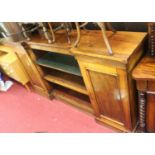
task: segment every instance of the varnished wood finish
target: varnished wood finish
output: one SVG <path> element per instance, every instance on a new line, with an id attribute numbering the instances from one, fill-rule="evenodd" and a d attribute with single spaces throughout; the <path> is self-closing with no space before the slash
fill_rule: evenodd
<path id="1" fill-rule="evenodd" d="M 68 89 L 68 90 L 61 88 L 62 89 L 55 88 L 53 92 L 52 91 L 52 95 L 58 99 L 59 99 L 68 103 L 72 105 L 73 106 L 88 112 L 92 114 L 94 114 L 94 111 L 89 100 L 86 99 L 86 96 L 84 96 L 80 94 L 77 95 L 77 93 L 73 92 L 72 91 Z"/>
<path id="2" fill-rule="evenodd" d="M 123 116 L 122 118 L 123 112 L 121 98 L 120 89 L 119 91 L 118 77 L 114 75 L 110 75 L 98 72 L 92 71 L 87 71 L 90 73 L 88 73 L 90 77 L 94 92 L 96 93 L 96 97 L 99 108 L 100 114 L 110 118 L 114 120 L 122 123 L 123 122 L 124 124 Z M 103 81 L 105 82 L 100 82 Z"/>
<path id="3" fill-rule="evenodd" d="M 136 68 L 134 70 L 132 74 L 134 79 L 139 80 L 154 80 L 155 78 L 155 59 L 149 56 L 145 56 L 138 64 Z"/>
<path id="4" fill-rule="evenodd" d="M 106 46 L 103 43 L 102 35 L 99 31 L 94 30 L 90 31 L 82 31 L 81 34 L 82 34 L 78 48 L 70 48 L 70 47 L 66 42 L 66 37 L 60 32 L 56 37 L 60 40 L 53 44 L 47 44 L 45 40 L 43 38 L 39 38 L 38 36 L 33 37 L 31 41 L 29 42 L 28 43 L 29 47 L 33 49 L 38 49 L 42 50 L 47 51 L 71 55 L 75 53 L 77 54 L 81 54 L 84 56 L 91 56 L 99 58 L 103 58 L 107 59 L 114 60 L 126 63 L 127 61 L 133 53 L 133 49 L 135 50 L 137 47 L 143 40 L 142 38 L 146 37 L 146 33 L 136 32 L 124 32 L 118 31 L 115 35 L 111 32 L 107 31 L 107 35 L 112 48 L 113 48 L 113 56 L 109 56 L 107 52 Z M 76 35 L 77 34 L 73 31 L 71 34 L 71 38 L 75 39 Z"/>
<path id="5" fill-rule="evenodd" d="M 30 54 L 32 61 L 36 62 L 37 58 L 37 52 L 32 50 L 39 50 L 43 54 L 47 52 L 52 52 L 69 55 L 74 57 L 78 62 L 80 68 L 81 76 L 83 79 L 86 91 L 81 87 L 77 86 L 78 80 L 61 76 L 63 74 L 55 75 L 59 77 L 49 77 L 50 73 L 46 71 L 47 66 L 41 67 L 37 70 L 43 70 L 39 72 L 41 77 L 45 77 L 44 82 L 50 81 L 50 85 L 52 85 L 53 89 L 52 94 L 77 106 L 88 111 L 92 107 L 96 120 L 109 125 L 123 131 L 127 132 L 131 132 L 136 128 L 137 122 L 137 115 L 135 97 L 135 88 L 133 80 L 131 78 L 130 74 L 132 70 L 143 53 L 143 44 L 146 37 L 146 33 L 134 32 L 117 32 L 115 35 L 111 32 L 107 32 L 108 39 L 111 46 L 113 50 L 113 55 L 111 56 L 108 54 L 106 46 L 103 42 L 102 33 L 101 35 L 100 31 L 95 30 L 93 31 L 81 31 L 81 38 L 77 48 L 73 48 L 68 45 L 66 41 L 66 37 L 60 32 L 56 34 L 57 42 L 51 44 L 47 44 L 47 41 L 37 36 L 32 37 L 31 41 L 27 42 L 27 46 L 31 51 L 32 55 Z M 74 30 L 70 35 L 71 43 L 73 43 L 76 37 L 76 33 Z M 82 101 L 86 96 L 91 100 L 86 102 L 90 104 L 83 104 Z M 60 90 L 56 86 L 66 87 Z M 86 94 L 84 98 L 80 95 Z M 77 93 L 70 93 L 74 90 Z M 49 66 L 48 69 L 52 69 Z M 48 75 L 48 80 L 46 76 L 46 75 Z M 57 72 L 61 72 L 60 70 Z"/>
<path id="6" fill-rule="evenodd" d="M 46 90 L 49 91 L 51 91 L 52 87 L 47 83 L 49 82 L 44 81 L 43 78 L 45 74 L 44 71 L 39 67 L 41 66 L 36 65 L 35 63 L 37 59 L 36 55 L 34 54 L 32 50 L 28 48 L 27 51 L 27 55 L 28 53 L 31 59 L 34 63 L 34 64 L 33 64 L 35 68 L 36 66 L 36 73 L 38 73 L 38 79 L 41 75 L 40 82 L 41 85 L 42 83 L 42 87 Z"/>
<path id="7" fill-rule="evenodd" d="M 147 81 L 145 80 L 137 80 L 136 82 L 136 86 L 138 90 L 143 91 L 147 91 Z"/>
<path id="8" fill-rule="evenodd" d="M 12 46 L 6 45 L 0 45 L 0 53 L 6 53 L 0 56 L 0 67 L 2 71 L 3 69 L 3 72 L 11 78 L 17 81 L 23 85 L 26 85 L 30 80 L 28 75 L 22 64 L 19 59 L 15 52 L 14 48 L 10 47 Z"/>
<path id="9" fill-rule="evenodd" d="M 142 58 L 142 59 L 139 63 L 134 70 L 132 74 L 134 79 L 136 80 L 137 89 L 139 90 L 139 118 L 140 128 L 142 132 L 155 132 L 155 122 L 154 124 L 155 118 L 155 110 L 154 112 L 155 106 L 155 67 L 155 62 L 154 58 L 149 56 L 146 56 Z"/>
<path id="10" fill-rule="evenodd" d="M 34 64 L 33 60 L 35 60 L 35 57 L 31 51 L 27 50 L 27 47 L 25 48 L 19 43 L 6 42 L 5 41 L 4 46 L 1 46 L 1 50 L 5 50 L 9 48 L 13 49 L 14 53 L 16 53 L 17 57 L 18 57 L 21 64 L 23 65 L 24 69 L 26 72 L 34 89 L 41 94 L 43 94 L 45 96 L 49 96 L 49 92 L 51 89 L 51 88 L 45 80 L 44 82 L 42 75 L 43 77 L 42 70 L 38 71 L 39 67 Z"/>
<path id="11" fill-rule="evenodd" d="M 146 114 L 147 117 L 146 118 L 147 131 L 150 132 L 155 132 L 155 95 L 149 94 L 147 94 L 147 99 Z"/>
<path id="12" fill-rule="evenodd" d="M 92 105 L 96 113 L 97 119 L 105 123 L 113 126 L 121 130 L 126 131 L 130 131 L 136 124 L 136 113 L 134 108 L 135 104 L 135 100 L 132 100 L 133 95 L 129 96 L 127 74 L 125 70 L 113 68 L 112 69 L 109 65 L 108 67 L 96 64 L 95 65 L 82 62 L 79 62 L 83 76 L 86 83 L 87 88 L 89 95 L 91 98 Z M 132 105 L 133 104 L 133 105 L 130 110 L 130 106 Z M 131 100 L 133 103 L 130 103 L 130 99 Z M 133 120 L 131 120 L 131 117 L 133 117 Z M 134 83 L 130 83 L 131 85 Z"/>
<path id="13" fill-rule="evenodd" d="M 83 76 L 86 85 L 97 120 L 110 125 L 116 128 L 126 132 L 132 131 L 137 125 L 137 113 L 135 95 L 135 88 L 134 83 L 131 77 L 130 73 L 143 53 L 143 40 L 145 37 L 144 35 L 141 39 L 137 37 L 137 42 L 133 38 L 133 40 L 128 42 L 127 38 L 123 40 L 121 38 L 118 34 L 118 39 L 117 36 L 114 41 L 113 47 L 114 55 L 110 57 L 98 53 L 99 52 L 92 48 L 91 50 L 84 50 L 83 51 L 84 47 L 80 47 L 76 49 L 72 50 L 78 61 L 80 66 L 81 72 Z M 132 53 L 124 55 L 126 50 L 130 51 L 131 49 Z M 122 41 L 122 43 L 118 44 L 117 40 Z M 118 50 L 120 55 L 117 58 Z M 133 45 L 129 46 L 129 42 Z M 107 61 L 110 59 L 111 63 Z M 97 43 L 94 45 L 99 46 Z M 119 50 L 119 44 L 121 48 Z M 124 44 L 124 49 L 123 47 Z"/>
<path id="14" fill-rule="evenodd" d="M 47 82 L 43 80 L 44 74 L 42 70 L 39 66 L 35 65 L 34 60 L 35 62 L 36 58 L 31 49 L 28 48 L 24 46 L 24 48 L 22 45 L 18 44 L 17 46 L 16 44 L 16 53 L 17 53 L 19 57 L 26 69 L 28 74 L 29 74 L 30 80 L 31 78 L 31 83 L 33 87 L 37 92 L 42 91 L 40 94 L 43 94 L 43 96 L 49 96 L 48 92 L 51 91 L 52 88 L 51 87 Z"/>
<path id="15" fill-rule="evenodd" d="M 45 78 L 43 79 L 47 79 L 46 80 L 60 85 L 71 89 L 86 95 L 88 95 L 87 91 L 84 85 L 83 81 L 81 77 L 71 75 L 63 73 L 64 72 L 53 71 L 51 74 L 51 72 L 43 77 Z"/>

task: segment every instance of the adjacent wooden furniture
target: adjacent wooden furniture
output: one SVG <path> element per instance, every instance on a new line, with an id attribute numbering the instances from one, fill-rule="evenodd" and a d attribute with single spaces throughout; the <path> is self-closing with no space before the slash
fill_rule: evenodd
<path id="1" fill-rule="evenodd" d="M 10 45 L 14 48 L 14 49 L 19 59 L 23 65 L 30 79 L 31 84 L 34 89 L 39 93 L 44 96 L 48 96 L 48 97 L 50 96 L 51 88 L 48 83 L 44 80 L 43 80 L 42 76 L 42 72 L 39 67 L 39 66 L 34 63 L 33 60 L 33 56 L 34 56 L 32 52 L 28 50 L 26 51 L 20 43 L 14 43 Z"/>
<path id="2" fill-rule="evenodd" d="M 155 56 L 155 23 L 153 22 L 149 23 L 148 24 L 148 30 L 149 36 L 148 34 L 149 38 L 149 43 L 148 41 L 149 45 L 149 49 L 148 47 L 149 50 L 148 52 L 151 56 Z"/>
<path id="3" fill-rule="evenodd" d="M 29 82 L 29 78 L 22 64 L 18 58 L 14 51 L 14 49 L 13 49 L 9 46 L 5 45 L 4 47 L 4 45 L 0 45 L 0 67 L 2 71 L 3 69 L 3 72 L 11 78 L 17 81 L 23 85 L 29 90 L 29 88 L 27 84 Z"/>
<path id="4" fill-rule="evenodd" d="M 155 60 L 154 61 L 155 51 L 155 24 L 154 22 L 150 22 L 149 24 L 148 22 L 148 48 L 147 55 L 142 59 L 134 70 L 132 74 L 133 77 L 136 81 L 136 85 L 138 90 L 138 94 L 139 110 L 138 108 L 139 114 L 139 131 L 142 132 L 154 132 L 155 130 L 155 112 L 153 109 L 155 108 L 154 99 L 154 83 L 155 78 L 154 74 L 155 64 L 154 66 Z"/>
<path id="5" fill-rule="evenodd" d="M 153 57 L 149 56 L 146 56 L 142 58 L 142 59 L 139 63 L 134 70 L 132 74 L 133 78 L 136 80 L 137 90 L 138 88 L 139 102 L 139 119 L 140 131 L 143 132 L 155 132 L 155 60 Z"/>
<path id="6" fill-rule="evenodd" d="M 147 33 L 133 32 L 117 32 L 115 35 L 111 32 L 107 32 L 109 42 L 113 49 L 113 54 L 112 56 L 108 54 L 106 46 L 103 41 L 101 32 L 96 30 L 92 31 L 81 31 L 81 38 L 77 48 L 71 48 L 66 41 L 66 37 L 60 32 L 56 34 L 57 42 L 49 45 L 46 40 L 37 36 L 31 37 L 31 41 L 26 42 L 22 44 L 25 49 L 27 54 L 31 59 L 33 65 L 25 66 L 32 76 L 34 73 L 29 69 L 33 66 L 37 73 L 32 83 L 35 83 L 35 78 L 39 79 L 40 82 L 36 83 L 36 87 L 39 87 L 40 92 L 46 91 L 50 96 L 58 98 L 67 102 L 79 108 L 91 113 L 95 116 L 96 121 L 109 125 L 119 130 L 126 132 L 131 132 L 136 128 L 137 122 L 137 105 L 135 99 L 135 86 L 131 77 L 131 73 L 138 60 L 139 60 L 143 53 L 143 44 Z M 76 39 L 76 34 L 74 31 L 70 34 L 71 42 L 72 42 Z"/>

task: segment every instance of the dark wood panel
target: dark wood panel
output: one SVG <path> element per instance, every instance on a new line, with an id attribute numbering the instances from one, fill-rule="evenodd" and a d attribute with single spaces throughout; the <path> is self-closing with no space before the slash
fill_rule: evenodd
<path id="1" fill-rule="evenodd" d="M 147 91 L 148 85 L 148 84 L 147 80 L 139 80 L 137 81 L 136 82 L 136 86 L 138 90 L 143 91 Z"/>
<path id="2" fill-rule="evenodd" d="M 155 95 L 153 94 L 148 94 L 147 97 L 147 101 L 146 116 L 146 122 L 147 126 L 146 127 L 148 132 L 155 132 Z"/>
<path id="3" fill-rule="evenodd" d="M 89 73 L 93 87 L 97 101 L 100 111 L 101 115 L 103 115 L 110 118 L 120 122 L 124 122 L 123 112 L 121 99 L 120 92 L 118 85 L 117 76 L 109 75 L 93 71 L 89 71 Z"/>
<path id="4" fill-rule="evenodd" d="M 150 91 L 155 92 L 155 81 L 150 81 L 146 82 L 148 83 L 148 91 Z"/>

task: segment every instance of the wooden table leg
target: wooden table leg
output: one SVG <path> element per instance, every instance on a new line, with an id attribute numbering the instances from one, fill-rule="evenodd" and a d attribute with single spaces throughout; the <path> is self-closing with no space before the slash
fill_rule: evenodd
<path id="1" fill-rule="evenodd" d="M 30 93 L 31 90 L 28 84 L 26 84 L 24 85 L 28 92 L 29 91 Z"/>
<path id="2" fill-rule="evenodd" d="M 139 103 L 139 123 L 140 131 L 142 132 L 146 132 L 146 93 L 142 91 L 138 91 Z"/>

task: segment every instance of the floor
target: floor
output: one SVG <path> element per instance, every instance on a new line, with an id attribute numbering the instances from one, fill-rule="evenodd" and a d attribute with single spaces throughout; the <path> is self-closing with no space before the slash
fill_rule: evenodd
<path id="1" fill-rule="evenodd" d="M 105 126 L 100 125 L 94 122 L 94 118 L 90 115 L 79 110 L 71 106 L 60 101 L 54 99 L 52 101 L 33 92 L 28 92 L 24 87 L 17 83 L 13 83 L 15 84 L 6 92 L 0 92 L 0 132 L 11 132 L 15 133 L 20 132 L 24 133 L 45 132 L 54 132 L 73 133 L 77 132 L 82 133 L 111 133 L 115 131 Z"/>

